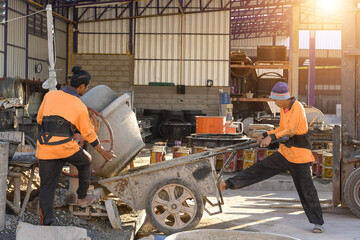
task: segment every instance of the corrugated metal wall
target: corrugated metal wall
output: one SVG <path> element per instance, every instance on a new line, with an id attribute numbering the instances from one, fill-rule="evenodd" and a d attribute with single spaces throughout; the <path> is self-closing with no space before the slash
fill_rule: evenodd
<path id="1" fill-rule="evenodd" d="M 127 52 L 129 39 L 129 20 L 115 20 L 113 21 L 104 21 L 98 22 L 78 23 L 78 53 L 103 53 L 124 54 Z M 94 19 L 94 13 L 91 11 L 87 11 L 83 16 L 82 20 L 90 19 Z M 102 18 L 112 18 L 112 11 L 116 10 L 111 10 L 106 12 Z M 81 15 L 81 11 L 85 11 L 85 9 L 79 9 Z"/>
<path id="2" fill-rule="evenodd" d="M 48 69 L 47 60 L 48 56 L 47 45 L 47 39 L 30 34 L 28 34 L 28 46 L 26 46 L 27 22 L 27 18 L 20 18 L 20 19 L 8 22 L 7 41 L 7 76 L 15 78 L 45 81 L 48 77 Z M 55 67 L 57 71 L 57 81 L 62 84 L 66 82 L 66 70 L 67 36 L 67 23 L 62 20 L 54 19 L 57 57 L 57 62 Z M 20 0 L 8 1 L 8 20 L 26 16 L 27 3 Z M 0 24 L 0 30 L 3 34 L 0 37 L 0 51 L 4 51 L 4 26 Z M 3 58 L 4 54 L 0 52 L 0 76 L 4 76 L 4 62 Z M 40 62 L 43 65 L 41 73 L 35 73 L 35 65 Z M 26 49 L 28 47 L 28 74 L 26 77 Z M 33 7 L 28 8 L 33 12 L 40 11 Z M 41 15 L 46 17 L 46 13 L 42 11 Z"/>
<path id="3" fill-rule="evenodd" d="M 228 11 L 207 13 L 189 14 L 183 15 L 183 20 L 182 37 L 181 34 L 181 15 L 174 16 L 158 17 L 136 20 L 135 45 L 135 66 L 134 85 L 147 85 L 151 82 L 161 82 L 179 84 L 183 84 L 191 86 L 205 86 L 208 79 L 212 79 L 215 86 L 228 86 L 229 82 L 229 32 L 230 28 L 229 23 L 230 16 Z"/>
<path id="4" fill-rule="evenodd" d="M 22 18 L 17 20 L 8 22 L 7 43 L 7 76 L 20 78 L 25 80 L 26 52 L 26 18 Z M 21 1 L 8 1 L 8 20 L 18 18 L 24 16 L 26 13 L 26 4 Z"/>
<path id="5" fill-rule="evenodd" d="M 316 57 L 328 57 L 332 58 L 337 57 L 341 57 L 341 51 L 340 53 L 341 45 L 341 36 L 340 31 L 321 30 L 323 31 L 316 31 Z M 244 52 L 249 56 L 256 57 L 257 55 L 257 45 L 273 45 L 273 38 L 269 37 L 264 38 L 243 39 L 235 40 L 231 40 L 231 50 L 240 50 Z M 309 41 L 309 30 L 299 30 L 299 41 L 300 57 L 308 57 Z M 282 36 L 280 37 L 276 37 L 276 45 L 283 45 L 289 48 L 289 37 Z"/>

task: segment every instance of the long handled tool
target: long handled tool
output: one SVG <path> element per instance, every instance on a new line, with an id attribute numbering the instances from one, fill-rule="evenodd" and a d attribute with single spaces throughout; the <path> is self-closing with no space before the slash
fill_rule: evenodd
<path id="1" fill-rule="evenodd" d="M 230 155 L 227 159 L 225 163 L 222 168 L 218 174 L 217 185 L 219 186 L 221 179 L 221 177 L 224 171 L 228 166 L 239 150 L 241 150 L 259 147 L 261 145 L 255 140 L 253 141 L 248 142 L 241 144 L 243 145 L 238 144 L 232 151 Z M 281 142 L 285 142 L 290 139 L 288 137 L 284 137 L 273 141 L 271 143 Z M 223 154 L 225 152 L 223 152 L 219 154 Z M 230 147 L 229 145 L 228 148 Z"/>

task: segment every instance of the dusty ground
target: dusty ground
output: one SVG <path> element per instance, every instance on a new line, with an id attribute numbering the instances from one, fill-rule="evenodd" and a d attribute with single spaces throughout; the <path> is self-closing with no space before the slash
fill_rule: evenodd
<path id="1" fill-rule="evenodd" d="M 360 240 L 359 219 L 354 216 L 349 210 L 342 208 L 337 208 L 334 210 L 328 209 L 324 211 L 325 227 L 325 233 L 318 235 L 311 233 L 312 225 L 308 222 L 304 213 L 299 203 L 296 192 L 287 187 L 291 185 L 291 180 L 288 176 L 284 175 L 270 181 L 265 181 L 263 185 L 241 190 L 226 190 L 223 195 L 225 203 L 223 206 L 223 213 L 211 216 L 205 213 L 197 229 L 222 229 L 259 232 L 267 232 L 288 235 L 304 240 Z M 118 202 L 118 207 L 122 222 L 127 227 L 125 232 L 112 229 L 110 222 L 107 218 L 92 217 L 92 218 L 72 216 L 69 212 L 68 207 L 64 206 L 65 201 L 64 197 L 67 188 L 66 177 L 59 182 L 63 183 L 58 188 L 56 194 L 55 207 L 55 220 L 54 225 L 61 226 L 74 226 L 87 229 L 88 235 L 92 239 L 109 240 L 130 239 L 131 232 L 138 213 L 133 212 L 127 207 Z M 6 216 L 5 228 L 0 234 L 0 239 L 15 239 L 15 234 L 17 223 L 19 220 L 8 208 Z M 39 224 L 39 217 L 37 213 L 37 197 L 29 203 L 26 213 L 22 220 L 32 224 Z M 148 144 L 146 148 L 138 155 L 135 162 L 135 166 L 150 164 L 149 150 L 152 146 Z M 322 181 L 315 181 L 324 191 L 319 193 L 321 199 L 326 203 L 331 199 L 331 193 Z M 274 191 L 275 189 L 258 190 L 264 187 L 271 187 L 279 184 L 284 191 Z M 171 159 L 171 153 L 166 156 L 167 159 Z M 153 230 L 152 235 L 160 234 Z M 225 177 L 231 176 L 228 173 Z M 290 181 L 287 185 L 286 181 Z M 210 209 L 214 211 L 217 209 Z"/>

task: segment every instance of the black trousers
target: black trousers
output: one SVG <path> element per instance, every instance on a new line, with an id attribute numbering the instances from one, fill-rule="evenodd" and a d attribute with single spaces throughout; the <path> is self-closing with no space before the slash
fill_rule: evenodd
<path id="1" fill-rule="evenodd" d="M 40 195 L 39 199 L 40 209 L 40 215 L 41 225 L 50 225 L 53 221 L 53 205 L 55 194 L 56 187 L 58 180 L 60 174 L 65 163 L 67 162 L 75 166 L 78 170 L 79 186 L 77 190 L 78 198 L 85 198 L 87 194 L 88 189 L 90 180 L 90 162 L 89 160 L 90 154 L 81 148 L 80 150 L 73 155 L 67 158 L 59 159 L 51 159 L 47 160 L 39 159 L 40 188 Z"/>
<path id="2" fill-rule="evenodd" d="M 242 171 L 233 177 L 226 180 L 227 186 L 233 189 L 242 188 L 267 179 L 285 171 L 289 171 L 292 177 L 306 215 L 310 223 L 318 224 L 322 225 L 324 223 L 322 213 L 322 211 L 317 193 L 312 178 L 310 169 L 311 163 L 297 164 L 290 162 L 278 152 L 276 152 L 263 160 Z"/>

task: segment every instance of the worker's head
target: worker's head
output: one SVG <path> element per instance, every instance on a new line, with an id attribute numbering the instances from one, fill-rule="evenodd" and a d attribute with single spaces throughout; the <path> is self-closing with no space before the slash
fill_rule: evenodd
<path id="1" fill-rule="evenodd" d="M 71 77 L 70 86 L 74 88 L 78 91 L 79 95 L 82 96 L 88 89 L 88 88 L 91 78 L 90 74 L 79 66 L 76 66 L 72 68 L 73 76 Z"/>
<path id="2" fill-rule="evenodd" d="M 280 107 L 287 108 L 290 101 L 290 97 L 289 88 L 288 84 L 283 82 L 277 82 L 272 89 L 270 96 L 270 98 L 275 100 L 275 104 Z"/>

